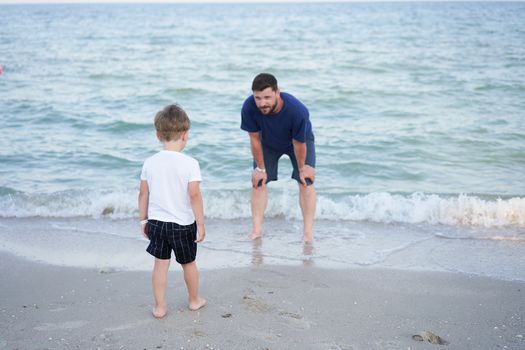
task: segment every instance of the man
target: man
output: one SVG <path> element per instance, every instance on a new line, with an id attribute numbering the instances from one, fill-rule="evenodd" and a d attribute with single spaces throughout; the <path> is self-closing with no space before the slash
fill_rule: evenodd
<path id="1" fill-rule="evenodd" d="M 314 138 L 308 110 L 300 101 L 290 94 L 279 91 L 276 78 L 272 74 L 262 73 L 254 78 L 252 85 L 252 95 L 246 99 L 243 105 L 241 114 L 242 118 L 241 129 L 249 133 L 252 154 L 254 159 L 253 163 L 251 204 L 252 216 L 252 231 L 249 239 L 256 239 L 262 236 L 262 227 L 265 210 L 267 206 L 268 194 L 266 184 L 271 181 L 276 181 L 278 172 L 278 161 L 283 154 L 289 155 L 293 168 L 292 178 L 299 182 L 300 205 L 303 217 L 304 229 L 304 242 L 309 243 L 313 242 L 313 228 L 316 205 L 316 194 L 314 185 L 315 177 L 315 151 Z"/>

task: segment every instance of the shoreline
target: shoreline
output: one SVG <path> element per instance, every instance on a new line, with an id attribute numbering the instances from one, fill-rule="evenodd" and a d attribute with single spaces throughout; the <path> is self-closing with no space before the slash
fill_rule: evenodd
<path id="1" fill-rule="evenodd" d="M 451 272 L 473 276 L 483 276 L 508 281 L 525 282 L 524 258 L 525 250 L 522 232 L 515 230 L 480 230 L 421 225 L 406 225 L 360 222 L 332 221 L 318 220 L 314 246 L 301 244 L 302 228 L 301 222 L 286 220 L 282 218 L 270 218 L 265 221 L 265 234 L 262 240 L 251 241 L 247 240 L 247 230 L 250 226 L 249 220 L 207 219 L 207 238 L 198 248 L 199 268 L 208 270 L 244 268 L 261 265 L 294 266 L 314 266 L 326 269 L 366 269 L 373 268 L 420 272 L 433 271 Z M 34 261 L 72 267 L 102 269 L 110 271 L 151 271 L 151 256 L 145 252 L 148 242 L 139 234 L 135 220 L 128 219 L 76 218 L 58 218 L 0 219 L 0 250 Z"/>
<path id="2" fill-rule="evenodd" d="M 168 287 L 169 312 L 166 318 L 156 321 L 151 314 L 152 299 L 150 283 L 152 273 L 140 271 L 117 271 L 55 266 L 26 260 L 1 251 L 0 274 L 3 286 L 0 290 L 0 348 L 95 349 L 99 348 L 132 349 L 299 349 L 426 349 L 441 346 L 413 340 L 411 336 L 428 329 L 448 342 L 447 349 L 522 349 L 525 345 L 525 282 L 509 281 L 445 272 L 421 272 L 364 268 L 339 270 L 305 266 L 282 266 L 268 265 L 201 271 L 201 293 L 208 301 L 208 306 L 196 312 L 188 311 L 186 303 L 186 292 L 180 267 L 176 264 L 171 265 Z"/>

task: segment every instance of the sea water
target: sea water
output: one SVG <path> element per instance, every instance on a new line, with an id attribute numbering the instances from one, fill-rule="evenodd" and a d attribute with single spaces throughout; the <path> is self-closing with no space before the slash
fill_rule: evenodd
<path id="1" fill-rule="evenodd" d="M 230 267 L 264 263 L 316 265 L 330 267 L 366 266 L 454 271 L 525 281 L 525 3 L 401 3 L 66 5 L 0 5 L 0 137 L 0 249 L 33 259 L 64 265 L 149 270 L 151 262 L 137 228 L 137 194 L 142 161 L 160 149 L 152 123 L 155 113 L 167 104 L 178 102 L 189 114 L 192 124 L 186 153 L 199 160 L 203 177 L 202 188 L 208 225 L 207 240 L 198 248 L 202 268 Z M 251 157 L 248 135 L 240 129 L 240 107 L 251 92 L 251 80 L 261 71 L 275 74 L 281 89 L 298 97 L 309 109 L 316 140 L 318 205 L 314 247 L 301 245 L 302 227 L 296 182 L 290 178 L 292 166 L 284 156 L 279 165 L 279 182 L 269 184 L 270 198 L 263 241 L 252 243 L 245 240 L 250 228 L 250 185 Z"/>

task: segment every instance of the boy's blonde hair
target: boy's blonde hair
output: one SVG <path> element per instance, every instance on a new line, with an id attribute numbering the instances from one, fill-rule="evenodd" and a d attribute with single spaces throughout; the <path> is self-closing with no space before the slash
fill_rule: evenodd
<path id="1" fill-rule="evenodd" d="M 185 111 L 177 104 L 173 104 L 165 107 L 156 114 L 154 121 L 155 127 L 161 141 L 167 141 L 178 140 L 182 134 L 190 129 L 190 121 Z"/>

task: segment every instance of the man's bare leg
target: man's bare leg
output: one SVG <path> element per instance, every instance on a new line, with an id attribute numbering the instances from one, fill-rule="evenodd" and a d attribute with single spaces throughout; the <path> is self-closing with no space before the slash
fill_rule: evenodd
<path id="1" fill-rule="evenodd" d="M 252 231 L 249 237 L 252 240 L 256 239 L 262 236 L 262 227 L 264 218 L 264 214 L 267 206 L 268 198 L 268 192 L 266 184 L 256 188 L 252 188 L 251 199 L 252 223 Z"/>
<path id="2" fill-rule="evenodd" d="M 316 193 L 314 185 L 306 186 L 299 184 L 300 192 L 300 205 L 303 217 L 304 229 L 304 243 L 313 243 L 314 235 L 313 227 L 314 223 L 316 208 Z"/>

